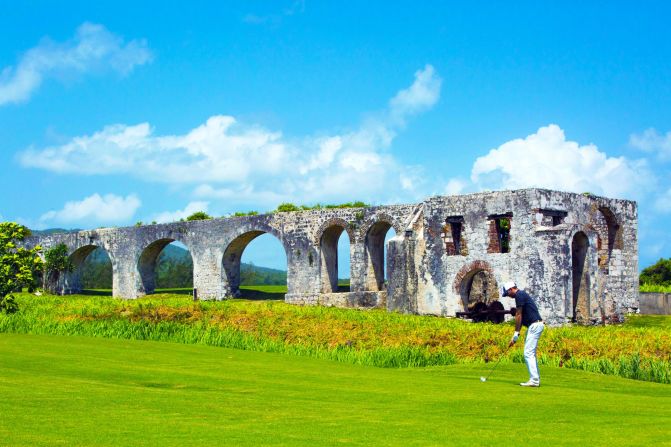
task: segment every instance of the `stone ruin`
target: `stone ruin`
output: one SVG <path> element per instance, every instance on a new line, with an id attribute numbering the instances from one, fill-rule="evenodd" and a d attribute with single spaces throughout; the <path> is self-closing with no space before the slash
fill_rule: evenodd
<path id="1" fill-rule="evenodd" d="M 76 270 L 63 276 L 59 287 L 64 294 L 81 291 L 80 268 L 87 255 L 100 246 L 107 251 L 113 268 L 113 297 L 132 299 L 154 292 L 157 256 L 167 244 L 177 240 L 188 248 L 193 258 L 193 284 L 199 299 L 224 299 L 239 295 L 241 256 L 246 246 L 257 236 L 268 232 L 281 242 L 287 257 L 287 303 L 362 308 L 383 308 L 391 311 L 452 317 L 479 302 L 500 301 L 506 310 L 515 305 L 513 299 L 500 297 L 500 284 L 511 279 L 537 299 L 542 317 L 553 324 L 615 321 L 638 308 L 637 204 L 631 201 L 538 189 L 519 190 L 433 197 L 417 204 L 380 206 L 364 208 L 325 209 L 118 228 L 108 228 L 68 233 L 33 236 L 25 244 L 40 244 L 45 250 L 61 242 L 67 245 Z M 350 241 L 350 291 L 338 291 L 338 238 L 346 231 Z M 392 227 L 397 234 L 385 244 L 385 236 Z"/>

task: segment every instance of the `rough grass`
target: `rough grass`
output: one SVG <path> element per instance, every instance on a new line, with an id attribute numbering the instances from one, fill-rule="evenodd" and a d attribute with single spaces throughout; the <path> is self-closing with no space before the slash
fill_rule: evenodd
<path id="1" fill-rule="evenodd" d="M 317 445 L 454 446 L 655 446 L 670 445 L 671 387 L 551 367 L 543 367 L 543 387 L 529 390 L 516 385 L 527 375 L 523 364 L 500 365 L 486 384 L 478 380 L 491 366 L 473 364 L 425 368 L 381 369 L 292 356 L 201 346 L 93 338 L 0 334 L 0 444 L 9 446 L 78 445 L 188 446 L 209 445 L 251 446 L 268 445 L 313 446 Z"/>
<path id="2" fill-rule="evenodd" d="M 671 293 L 671 285 L 649 284 L 643 284 L 639 286 L 639 292 L 650 293 Z"/>
<path id="3" fill-rule="evenodd" d="M 491 362 L 504 355 L 503 363 L 522 363 L 521 342 L 514 350 L 504 353 L 512 330 L 512 325 L 471 324 L 460 320 L 392 313 L 380 310 L 362 311 L 321 307 L 299 307 L 272 300 L 228 300 L 221 302 L 193 302 L 189 297 L 172 294 L 159 294 L 136 300 L 122 300 L 101 296 L 33 296 L 24 294 L 17 297 L 21 310 L 18 314 L 0 316 L 0 332 L 97 336 L 104 337 L 200 344 L 269 352 L 279 352 L 381 367 L 425 366 Z M 653 327 L 638 316 L 623 325 L 600 327 L 575 327 L 548 328 L 541 339 L 539 361 L 543 365 L 571 368 L 663 383 L 671 383 L 671 336 L 668 329 L 671 319 L 659 318 Z"/>

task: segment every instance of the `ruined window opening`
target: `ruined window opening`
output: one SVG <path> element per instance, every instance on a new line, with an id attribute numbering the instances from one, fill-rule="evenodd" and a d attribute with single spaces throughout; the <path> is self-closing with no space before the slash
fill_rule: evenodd
<path id="1" fill-rule="evenodd" d="M 537 214 L 536 220 L 540 220 L 539 225 L 546 227 L 553 226 L 551 227 L 557 226 L 563 224 L 565 219 L 568 214 L 566 211 L 557 210 L 551 209 L 538 209 L 534 210 Z"/>
<path id="2" fill-rule="evenodd" d="M 488 218 L 490 223 L 489 228 L 489 240 L 488 253 L 510 253 L 510 234 L 512 218 L 512 213 L 508 213 L 503 215 L 493 215 Z"/>
<path id="3" fill-rule="evenodd" d="M 445 245 L 447 255 L 450 256 L 460 255 L 464 256 L 468 254 L 466 243 L 462 235 L 464 221 L 463 216 L 449 216 L 446 220 L 442 235 Z"/>

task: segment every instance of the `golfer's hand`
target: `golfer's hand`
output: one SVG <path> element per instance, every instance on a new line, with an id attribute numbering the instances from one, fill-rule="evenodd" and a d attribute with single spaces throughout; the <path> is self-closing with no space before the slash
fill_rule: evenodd
<path id="1" fill-rule="evenodd" d="M 509 346 L 510 347 L 511 347 L 515 344 L 519 337 L 519 332 L 515 331 L 510 341 Z"/>

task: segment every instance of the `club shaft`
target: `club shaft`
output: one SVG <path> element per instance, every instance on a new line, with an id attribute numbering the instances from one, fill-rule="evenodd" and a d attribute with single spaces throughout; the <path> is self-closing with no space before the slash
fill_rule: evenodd
<path id="1" fill-rule="evenodd" d="M 506 355 L 510 348 L 510 346 L 500 355 L 498 360 L 494 366 L 489 372 L 485 379 L 486 380 L 488 380 L 491 375 L 496 368 L 499 364 L 504 356 Z"/>

